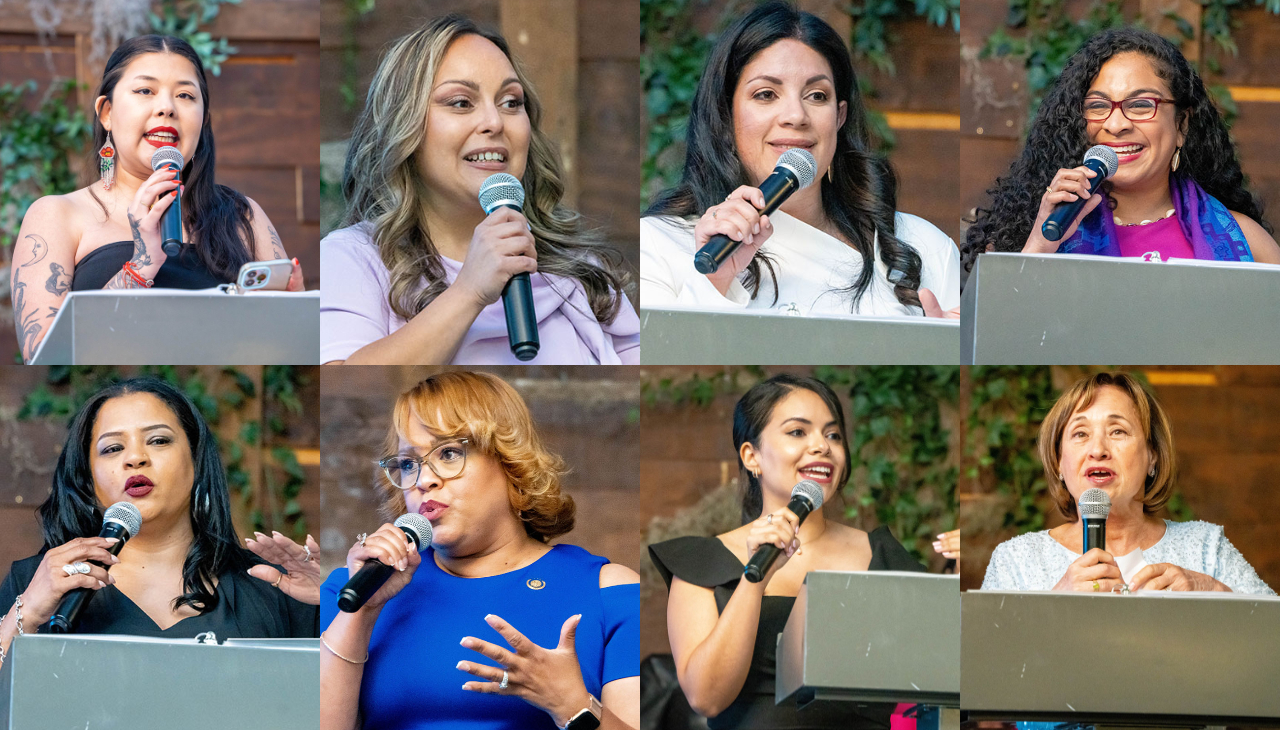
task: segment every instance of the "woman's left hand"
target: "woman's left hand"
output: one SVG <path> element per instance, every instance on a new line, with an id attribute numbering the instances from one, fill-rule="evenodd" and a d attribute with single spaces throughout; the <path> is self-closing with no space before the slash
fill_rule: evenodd
<path id="1" fill-rule="evenodd" d="M 939 534 L 933 544 L 934 551 L 941 554 L 946 558 L 949 559 L 959 560 L 961 555 L 961 545 L 960 530 L 956 529 L 945 533 Z"/>
<path id="2" fill-rule="evenodd" d="M 571 616 L 562 626 L 559 644 L 553 649 L 546 649 L 535 644 L 498 616 L 488 615 L 485 621 L 511 645 L 511 651 L 473 637 L 462 638 L 461 645 L 478 652 L 498 663 L 498 667 L 464 661 L 457 665 L 458 669 L 486 680 L 482 682 L 468 682 L 463 685 L 463 690 L 516 696 L 547 712 L 558 727 L 563 727 L 573 715 L 589 705 L 588 693 L 582 679 L 582 673 L 574 646 L 575 632 L 582 615 Z M 508 677 L 507 689 L 500 688 L 504 670 Z"/>
<path id="3" fill-rule="evenodd" d="M 1144 566 L 1134 577 L 1129 586 L 1131 591 L 1142 590 L 1205 591 L 1219 591 L 1230 592 L 1230 588 L 1208 575 L 1185 569 L 1170 562 Z"/>
<path id="4" fill-rule="evenodd" d="M 292 259 L 293 266 L 286 290 L 290 292 L 301 292 L 305 290 L 304 283 L 303 273 L 297 258 Z"/>
<path id="5" fill-rule="evenodd" d="M 934 294 L 928 288 L 922 288 L 917 292 L 926 317 L 957 319 L 961 318 L 960 311 L 960 307 L 956 307 L 950 310 L 942 310 L 939 302 Z"/>
<path id="6" fill-rule="evenodd" d="M 246 546 L 258 556 L 285 569 L 284 573 L 269 565 L 258 565 L 249 569 L 249 575 L 278 587 L 285 594 L 301 602 L 313 605 L 320 605 L 320 588 L 323 581 L 322 571 L 316 559 L 319 554 L 319 545 L 311 535 L 307 535 L 305 548 L 278 532 L 273 532 L 271 537 L 255 531 L 256 538 L 246 538 Z"/>

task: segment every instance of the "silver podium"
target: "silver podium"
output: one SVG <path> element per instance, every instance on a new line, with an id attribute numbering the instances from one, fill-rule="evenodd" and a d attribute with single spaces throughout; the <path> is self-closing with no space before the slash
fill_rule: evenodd
<path id="1" fill-rule="evenodd" d="M 7 730 L 61 730 L 87 728 L 94 730 L 226 730 L 315 730 L 319 725 L 319 640 L 259 640 L 214 644 L 109 635 L 26 635 L 13 640 L 11 653 L 0 672 L 0 728 Z"/>
<path id="2" fill-rule="evenodd" d="M 42 365 L 101 364 L 122 365 L 236 365 L 319 364 L 319 291 L 297 292 L 253 292 L 236 296 L 216 290 L 116 290 L 74 292 L 67 296 L 30 364 Z"/>
<path id="3" fill-rule="evenodd" d="M 1276 597 L 1163 593 L 1123 595 L 1077 593 L 966 591 L 962 597 L 962 706 L 970 719 L 1031 720 L 1094 724 L 1179 726 L 1250 725 L 1280 723 L 1280 600 Z"/>
<path id="4" fill-rule="evenodd" d="M 1160 263 L 1082 255 L 990 253 L 980 255 L 961 296 L 963 364 L 1112 364 L 1116 365 L 1273 364 L 1280 361 L 1280 337 L 1275 336 L 1280 315 L 1280 267 L 1267 264 L 1175 261 Z"/>
<path id="5" fill-rule="evenodd" d="M 775 312 L 752 313 L 714 312 L 677 309 L 641 308 L 642 363 L 669 365 L 725 364 L 748 365 L 834 365 L 889 364 L 958 365 L 960 355 L 960 325 L 958 320 L 902 317 L 797 317 Z"/>
<path id="6" fill-rule="evenodd" d="M 927 706 L 920 718 L 933 720 L 919 725 L 937 728 L 939 721 L 958 728 L 958 711 L 940 711 L 938 707 L 960 708 L 960 606 L 959 577 L 920 573 L 815 571 L 808 573 L 783 632 L 778 636 L 776 703 L 795 702 L 802 706 L 815 701 L 834 701 L 916 703 Z"/>

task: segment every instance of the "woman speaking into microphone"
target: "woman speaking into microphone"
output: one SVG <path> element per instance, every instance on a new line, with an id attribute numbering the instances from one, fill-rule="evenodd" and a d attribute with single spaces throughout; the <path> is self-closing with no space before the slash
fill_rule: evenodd
<path id="1" fill-rule="evenodd" d="M 991 208 L 980 210 L 966 233 L 965 268 L 970 270 L 982 252 L 1068 253 L 1166 259 L 1175 258 L 1280 263 L 1280 253 L 1258 200 L 1245 185 L 1234 144 L 1199 75 L 1174 44 L 1150 31 L 1130 28 L 1100 32 L 1075 53 L 1046 95 L 1033 122 L 1022 153 L 990 192 Z M 1097 171 L 1081 164 L 1087 150 L 1096 146 L 1108 147 L 1115 157 L 1114 175 L 1102 182 Z M 1057 207 L 1085 200 L 1074 220 L 1066 220 L 1061 235 L 1050 240 L 1041 229 Z"/>
<path id="2" fill-rule="evenodd" d="M 396 41 L 384 56 L 371 83 L 366 105 L 353 131 L 344 170 L 345 226 L 322 240 L 321 362 L 358 364 L 520 364 L 530 353 L 512 349 L 502 300 L 504 289 L 516 274 L 529 276 L 540 347 L 531 364 L 639 364 L 639 320 L 623 292 L 627 279 L 618 253 L 585 233 L 580 216 L 560 203 L 565 186 L 554 146 L 539 129 L 542 107 L 504 39 L 457 15 L 447 15 Z M 515 177 L 524 190 L 521 210 L 503 204 L 488 212 L 479 199 L 484 182 L 499 172 Z"/>
<path id="3" fill-rule="evenodd" d="M 348 553 L 347 568 L 334 571 L 322 587 L 321 729 L 326 730 L 440 728 L 611 730 L 639 727 L 639 589 L 637 573 L 572 545 L 547 543 L 574 528 L 575 501 L 560 490 L 564 462 L 544 448 L 525 403 L 510 385 L 491 374 L 455 371 L 431 376 L 397 398 L 381 467 L 384 514 L 426 518 L 431 523 L 430 544 L 413 547 L 400 527 L 389 524 L 359 538 Z M 339 611 L 339 593 L 370 559 L 397 569 L 357 611 Z"/>
<path id="4" fill-rule="evenodd" d="M 896 211 L 896 180 L 890 165 L 870 148 L 863 104 L 847 48 L 838 34 L 819 18 L 779 1 L 760 5 L 723 32 L 709 56 L 690 113 L 684 171 L 679 185 L 660 194 L 641 220 L 641 299 L 645 306 L 673 305 L 710 310 L 774 309 L 797 315 L 906 315 L 959 316 L 959 255 L 953 241 L 926 220 Z M 793 148 L 812 156 L 811 184 L 793 192 L 774 213 L 761 215 L 767 204 L 760 187 Z M 741 244 L 716 270 L 703 274 L 695 266 L 695 253 L 719 234 Z"/>
<path id="5" fill-rule="evenodd" d="M 743 527 L 715 537 L 683 537 L 649 546 L 651 558 L 670 588 L 666 623 L 680 685 L 693 710 L 708 718 L 711 730 L 746 728 L 831 729 L 888 728 L 893 705 L 865 705 L 852 708 L 817 705 L 801 710 L 793 703 L 775 704 L 776 645 L 807 573 L 816 570 L 859 571 L 872 570 L 925 571 L 883 526 L 869 533 L 826 519 L 820 507 L 801 521 L 788 505 L 793 493 L 817 485 L 825 502 L 834 496 L 848 479 L 850 455 L 843 411 L 837 396 L 826 384 L 811 378 L 781 373 L 752 387 L 735 405 L 733 431 L 744 489 L 742 500 Z M 744 579 L 744 571 L 760 549 L 771 545 L 780 551 L 759 582 Z"/>
<path id="6" fill-rule="evenodd" d="M 45 546 L 38 555 L 15 562 L 0 588 L 0 604 L 6 613 L 0 627 L 0 660 L 16 635 L 41 631 L 73 590 L 88 589 L 93 595 L 68 628 L 73 632 L 123 634 L 168 638 L 191 638 L 210 630 L 218 637 L 282 638 L 316 636 L 321 575 L 313 556 L 319 545 L 309 538 L 304 548 L 281 535 L 259 535 L 241 547 L 232 524 L 226 478 L 214 437 L 194 404 L 173 386 L 149 377 L 113 383 L 92 396 L 73 419 L 55 471 L 50 496 L 38 510 Z M 100 535 L 105 511 L 132 511 L 138 519 L 121 548 Z"/>
<path id="7" fill-rule="evenodd" d="M 239 192 L 215 182 L 216 157 L 205 71 L 197 54 L 186 41 L 171 36 L 145 35 L 123 42 L 107 60 L 95 103 L 92 169 L 100 170 L 100 180 L 70 194 L 45 196 L 34 202 L 26 213 L 14 248 L 11 287 L 17 337 L 24 360 L 32 359 L 69 291 L 147 288 L 203 289 L 234 281 L 241 266 L 249 261 L 287 258 L 282 243 L 262 208 Z M 180 199 L 183 246 L 171 257 L 162 246 L 161 220 L 167 210 Z M 165 166 L 153 171 L 152 157 L 161 148 L 175 149 L 185 162 L 179 177 Z M 295 259 L 288 290 L 302 291 L 302 272 Z"/>

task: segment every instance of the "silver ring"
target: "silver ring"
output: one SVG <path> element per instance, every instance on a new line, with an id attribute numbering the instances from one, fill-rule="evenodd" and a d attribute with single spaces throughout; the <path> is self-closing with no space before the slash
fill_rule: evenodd
<path id="1" fill-rule="evenodd" d="M 78 574 L 77 569 L 71 564 L 67 564 L 62 567 L 63 571 L 69 576 L 74 576 Z"/>
<path id="2" fill-rule="evenodd" d="M 368 536 L 368 533 L 362 533 L 357 536 L 357 540 L 360 545 L 363 546 L 365 545 L 365 542 Z"/>
<path id="3" fill-rule="evenodd" d="M 767 516 L 767 524 L 772 524 L 773 519 L 774 515 L 772 513 Z"/>
<path id="4" fill-rule="evenodd" d="M 509 677 L 507 671 L 503 671 L 502 679 L 498 686 L 499 686 L 499 689 L 507 689 Z"/>
<path id="5" fill-rule="evenodd" d="M 310 562 L 313 558 L 312 553 L 308 546 L 304 544 L 303 546 L 306 553 L 304 557 L 301 562 Z"/>
<path id="6" fill-rule="evenodd" d="M 90 573 L 91 569 L 90 565 L 84 562 L 77 561 L 71 564 L 77 574 L 85 575 Z"/>

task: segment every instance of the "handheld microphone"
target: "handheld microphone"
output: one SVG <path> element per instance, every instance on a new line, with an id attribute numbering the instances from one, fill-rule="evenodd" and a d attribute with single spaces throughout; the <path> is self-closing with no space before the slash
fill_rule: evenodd
<path id="1" fill-rule="evenodd" d="M 813 480 L 803 480 L 794 486 L 788 508 L 797 515 L 800 525 L 807 516 L 821 507 L 824 499 L 822 488 Z M 749 582 L 756 583 L 760 582 L 780 553 L 779 548 L 772 544 L 759 546 L 744 570 L 744 576 Z"/>
<path id="2" fill-rule="evenodd" d="M 1095 145 L 1088 150 L 1084 156 L 1083 165 L 1095 171 L 1097 175 L 1092 178 L 1086 178 L 1089 188 L 1089 195 L 1082 198 L 1057 204 L 1042 226 L 1042 233 L 1046 240 L 1055 242 L 1061 239 L 1076 217 L 1103 180 L 1115 174 L 1119 165 L 1118 157 L 1112 148 L 1105 145 Z"/>
<path id="3" fill-rule="evenodd" d="M 161 232 L 162 248 L 167 257 L 175 257 L 179 255 L 182 243 L 182 231 L 181 196 L 175 194 L 173 201 L 161 216 Z M 180 176 L 184 163 L 182 153 L 175 147 L 166 146 L 156 149 L 151 159 L 152 170 L 156 171 L 163 167 L 177 171 Z M 175 181 L 181 182 L 180 177 Z"/>
<path id="4" fill-rule="evenodd" d="M 338 606 L 341 611 L 350 613 L 359 610 L 377 591 L 395 571 L 393 567 L 376 560 L 368 560 L 362 566 L 347 582 L 339 593 Z M 417 514 L 406 514 L 398 518 L 394 524 L 401 529 L 419 552 L 423 551 L 431 544 L 432 528 L 428 520 Z"/>
<path id="5" fill-rule="evenodd" d="M 503 289 L 502 298 L 508 332 L 510 349 L 519 361 L 533 360 L 540 348 L 536 313 L 534 308 L 530 276 L 526 271 L 513 275 Z M 500 207 L 507 207 L 522 213 L 525 193 L 519 180 L 508 173 L 498 173 L 488 177 L 481 186 L 478 197 L 486 216 Z"/>
<path id="6" fill-rule="evenodd" d="M 1094 548 L 1105 550 L 1105 525 L 1111 506 L 1111 501 L 1106 492 L 1098 488 L 1090 488 L 1081 495 L 1078 506 L 1083 522 L 1083 547 L 1082 554 Z"/>
<path id="7" fill-rule="evenodd" d="M 128 539 L 137 534 L 141 527 L 141 515 L 137 507 L 129 502 L 122 501 L 114 504 L 104 512 L 103 524 L 98 537 L 107 538 L 118 538 L 117 542 L 106 549 L 113 555 L 117 555 Z M 94 594 L 90 588 L 75 588 L 64 595 L 47 626 L 48 633 L 71 633 L 79 614 L 92 598 Z M 100 567 L 106 567 L 96 561 L 90 561 Z"/>
<path id="8" fill-rule="evenodd" d="M 763 216 L 771 214 L 796 191 L 812 184 L 816 174 L 816 161 L 810 152 L 799 148 L 790 148 L 779 157 L 773 172 L 759 187 L 765 199 L 765 205 L 760 211 Z M 743 243 L 723 234 L 716 234 L 696 253 L 694 261 L 695 269 L 702 274 L 714 273 L 736 250 Z"/>

